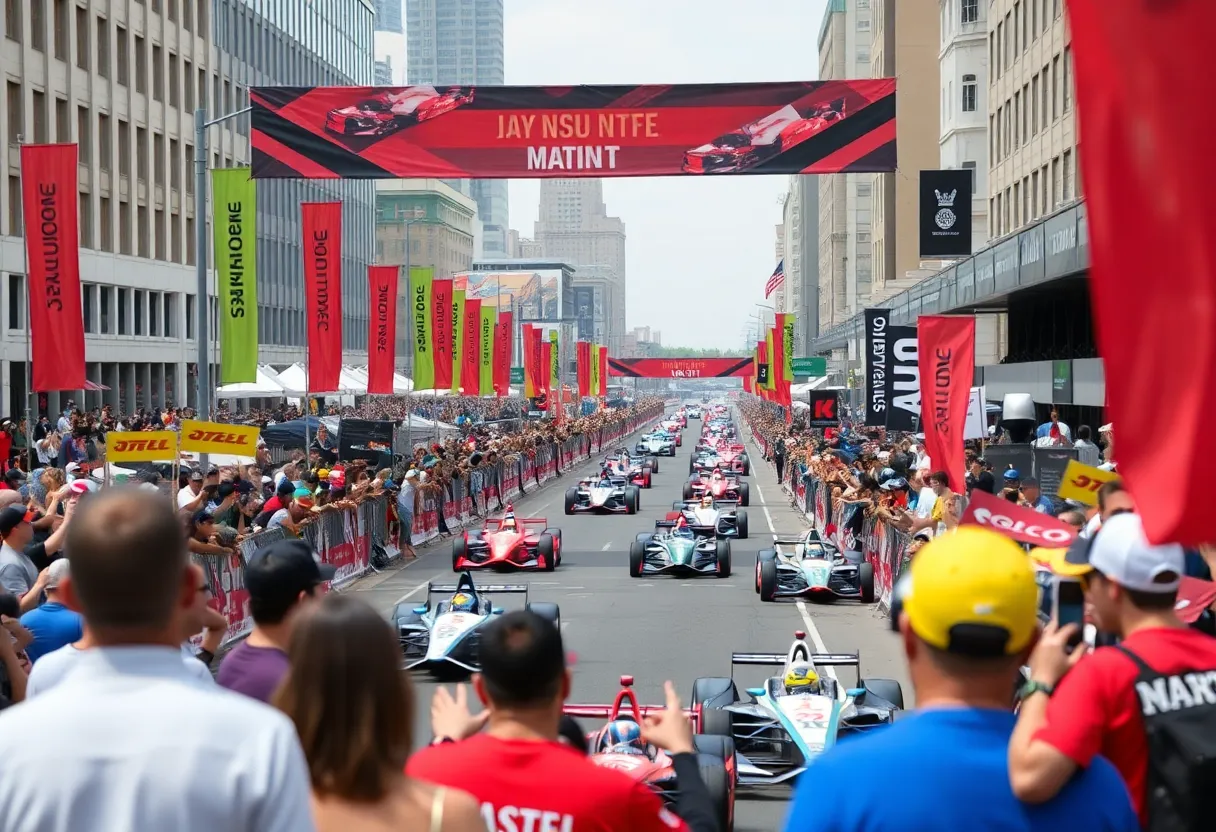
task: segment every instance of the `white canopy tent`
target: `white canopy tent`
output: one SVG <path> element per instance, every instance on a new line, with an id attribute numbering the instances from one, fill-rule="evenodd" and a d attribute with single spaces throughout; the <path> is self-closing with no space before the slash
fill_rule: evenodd
<path id="1" fill-rule="evenodd" d="M 294 363 L 277 375 L 277 380 L 290 397 L 299 398 L 305 396 L 306 380 L 306 372 L 302 364 Z"/>
<path id="2" fill-rule="evenodd" d="M 345 395 L 367 395 L 367 378 L 365 373 L 361 379 L 354 371 L 355 368 L 344 366 L 341 371 L 339 382 L 339 392 Z"/>
<path id="3" fill-rule="evenodd" d="M 217 398 L 224 399 L 279 398 L 286 396 L 287 392 L 277 380 L 277 375 L 269 366 L 263 365 L 257 368 L 256 381 L 230 384 L 218 387 L 216 391 Z"/>
<path id="4" fill-rule="evenodd" d="M 393 395 L 403 396 L 409 394 L 413 388 L 413 382 L 400 373 L 394 373 L 394 386 Z M 368 374 L 366 366 L 362 367 L 348 367 L 351 376 L 357 378 L 363 386 L 365 392 L 368 385 Z"/>

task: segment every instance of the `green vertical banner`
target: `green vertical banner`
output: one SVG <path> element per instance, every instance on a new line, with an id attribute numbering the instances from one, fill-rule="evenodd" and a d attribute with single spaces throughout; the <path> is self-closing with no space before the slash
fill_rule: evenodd
<path id="1" fill-rule="evenodd" d="M 218 288 L 218 310 L 221 357 L 220 384 L 251 382 L 257 381 L 258 337 L 258 312 L 256 282 L 256 187 L 248 168 L 213 169 L 213 229 Z"/>
<path id="2" fill-rule="evenodd" d="M 434 352 L 432 342 L 433 331 L 432 316 L 432 297 L 433 267 L 410 267 L 410 288 L 411 336 L 414 347 L 414 358 L 413 381 L 415 390 L 432 390 L 434 386 Z"/>
<path id="3" fill-rule="evenodd" d="M 784 351 L 784 366 L 783 379 L 787 382 L 791 382 L 794 376 L 792 367 L 794 348 L 795 323 L 796 317 L 793 313 L 787 313 L 783 316 L 782 327 L 782 335 Z"/>
<path id="4" fill-rule="evenodd" d="M 497 307 L 489 306 L 483 301 L 480 312 L 481 316 L 479 368 L 479 384 L 482 395 L 488 395 L 494 391 L 494 347 L 496 339 Z"/>
<path id="5" fill-rule="evenodd" d="M 453 341 L 452 350 L 453 364 L 451 392 L 455 393 L 459 391 L 462 385 L 461 377 L 464 333 L 465 300 L 466 290 L 453 290 Z"/>
<path id="6" fill-rule="evenodd" d="M 562 404 L 561 369 L 559 338 L 559 333 L 557 329 L 551 329 L 548 338 L 551 345 L 551 362 L 550 383 L 549 387 L 551 399 L 556 395 L 555 401 Z"/>

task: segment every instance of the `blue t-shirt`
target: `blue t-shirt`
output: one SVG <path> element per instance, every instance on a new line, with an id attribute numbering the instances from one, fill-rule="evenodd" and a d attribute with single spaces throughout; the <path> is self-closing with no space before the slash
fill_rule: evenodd
<path id="1" fill-rule="evenodd" d="M 34 639 L 26 648 L 26 652 L 31 662 L 35 662 L 42 656 L 81 639 L 83 635 L 81 615 L 56 602 L 48 602 L 22 615 L 20 623 L 34 635 Z"/>
<path id="2" fill-rule="evenodd" d="M 1121 777 L 1109 762 L 1099 757 L 1074 777 L 1055 799 L 1038 806 L 1023 804 L 1012 794 L 1007 763 L 1008 745 L 1016 721 L 1013 713 L 989 709 L 944 708 L 912 712 L 895 724 L 844 741 L 825 752 L 799 778 L 785 828 L 786 832 L 937 832 L 944 830 L 998 830 L 1002 832 L 1054 832 L 1139 832 L 1140 827 Z"/>

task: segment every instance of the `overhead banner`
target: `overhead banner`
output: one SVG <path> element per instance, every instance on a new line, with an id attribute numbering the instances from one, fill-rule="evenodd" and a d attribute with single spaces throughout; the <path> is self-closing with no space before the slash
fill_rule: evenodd
<path id="1" fill-rule="evenodd" d="M 415 390 L 430 390 L 435 388 L 435 357 L 433 343 L 433 301 L 432 297 L 433 267 L 411 267 L 409 271 L 410 293 L 409 298 L 410 318 L 412 325 L 411 337 L 413 344 L 413 378 Z"/>
<path id="2" fill-rule="evenodd" d="M 368 394 L 393 395 L 394 389 L 398 284 L 399 266 L 369 266 L 370 306 L 368 350 Z"/>
<path id="3" fill-rule="evenodd" d="M 890 309 L 864 309 L 866 401 L 864 425 L 869 426 L 887 426 L 887 378 L 888 374 L 887 331 Z"/>
<path id="4" fill-rule="evenodd" d="M 450 389 L 452 380 L 452 356 L 451 352 L 452 340 L 452 280 L 448 278 L 432 280 L 432 330 L 434 353 L 434 388 L 446 390 Z"/>
<path id="5" fill-rule="evenodd" d="M 251 87 L 253 162 L 256 178 L 532 178 L 868 172 L 892 172 L 897 168 L 895 78 L 844 81 L 663 85 L 432 87 Z"/>
<path id="6" fill-rule="evenodd" d="M 190 420 L 181 420 L 180 451 L 213 454 L 228 454 L 253 459 L 256 455 L 257 442 L 261 431 L 260 427 Z"/>
<path id="7" fill-rule="evenodd" d="M 342 277 L 341 272 L 342 202 L 302 203 L 301 210 L 303 235 L 304 269 L 307 312 L 305 316 L 308 341 L 307 385 L 309 393 L 332 393 L 338 391 L 342 362 Z"/>
<path id="8" fill-rule="evenodd" d="M 509 391 L 514 341 L 513 319 L 514 313 L 510 310 L 499 313 L 494 351 L 493 385 L 495 394 L 500 397 L 505 397 L 509 395 Z"/>
<path id="9" fill-rule="evenodd" d="M 886 330 L 886 348 L 888 367 L 885 388 L 885 397 L 887 409 L 886 429 L 910 432 L 919 432 L 921 411 L 920 378 L 916 326 L 888 326 Z"/>
<path id="10" fill-rule="evenodd" d="M 462 349 L 465 335 L 465 322 L 466 299 L 464 290 L 453 291 L 452 338 L 452 373 L 450 391 L 456 393 L 462 388 L 463 366 L 463 353 Z"/>
<path id="11" fill-rule="evenodd" d="M 597 397 L 600 395 L 600 355 L 603 349 L 600 345 L 594 344 L 589 345 L 589 366 L 588 371 L 590 379 L 589 384 L 589 395 Z"/>
<path id="12" fill-rule="evenodd" d="M 171 461 L 178 457 L 178 434 L 173 431 L 158 431 L 121 432 L 111 431 L 107 432 L 105 438 L 105 454 L 107 462 Z"/>
<path id="13" fill-rule="evenodd" d="M 27 258 L 30 353 L 32 357 L 32 389 L 39 391 L 84 389 L 86 381 L 85 348 L 80 279 L 78 222 L 78 153 L 75 144 L 39 145 L 22 144 L 20 148 L 23 224 Z"/>
<path id="14" fill-rule="evenodd" d="M 968 257 L 972 251 L 972 199 L 974 171 L 970 169 L 920 170 L 919 195 L 919 225 L 920 255 L 924 258 L 951 257 Z"/>
<path id="15" fill-rule="evenodd" d="M 925 448 L 936 470 L 944 470 L 949 477 L 950 488 L 956 493 L 966 493 L 966 476 L 964 431 L 974 371 L 975 343 L 975 318 L 971 316 L 922 316 L 918 320 L 918 356 L 921 381 L 922 427 L 925 437 Z"/>
<path id="16" fill-rule="evenodd" d="M 218 289 L 219 331 L 221 354 L 221 384 L 255 382 L 257 378 L 258 336 L 258 311 L 256 285 L 256 184 L 250 177 L 249 168 L 218 168 L 213 170 L 213 228 Z"/>
<path id="17" fill-rule="evenodd" d="M 609 373 L 613 376 L 678 379 L 741 377 L 752 374 L 751 357 L 707 358 L 700 359 L 694 358 L 652 358 L 622 359 L 609 357 L 607 361 Z"/>
<path id="18" fill-rule="evenodd" d="M 465 299 L 464 332 L 462 343 L 461 364 L 461 384 L 465 395 L 476 396 L 489 393 L 489 391 L 482 391 L 480 386 L 481 304 L 480 299 Z"/>
<path id="19" fill-rule="evenodd" d="M 482 303 L 480 311 L 481 316 L 479 338 L 480 351 L 478 364 L 479 380 L 479 385 L 482 395 L 488 395 L 494 391 L 494 360 L 496 352 L 495 339 L 498 314 L 496 307 Z"/>

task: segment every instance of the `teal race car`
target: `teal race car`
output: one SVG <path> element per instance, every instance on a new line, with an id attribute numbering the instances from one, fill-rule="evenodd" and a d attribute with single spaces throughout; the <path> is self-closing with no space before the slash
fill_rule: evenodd
<path id="1" fill-rule="evenodd" d="M 728 538 L 697 537 L 684 519 L 657 521 L 654 532 L 638 534 L 630 547 L 629 570 L 631 578 L 657 574 L 671 574 L 683 576 L 708 575 L 724 578 L 731 574 L 731 550 Z"/>

